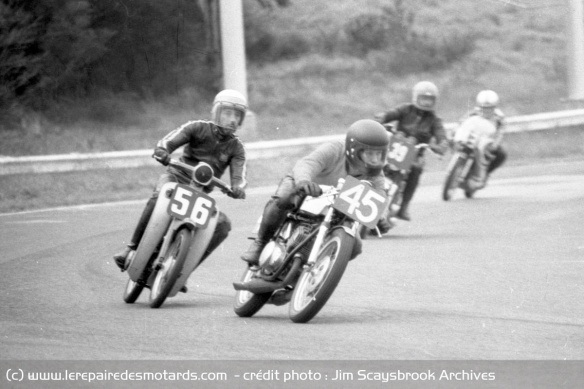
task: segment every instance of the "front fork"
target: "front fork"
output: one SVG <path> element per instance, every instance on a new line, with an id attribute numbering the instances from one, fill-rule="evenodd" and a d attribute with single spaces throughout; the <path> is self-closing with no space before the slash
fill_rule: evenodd
<path id="1" fill-rule="evenodd" d="M 468 178 L 468 175 L 472 167 L 474 160 L 470 155 L 460 155 L 465 159 L 464 164 L 464 166 L 459 177 L 458 178 L 458 184 L 462 183 L 464 181 Z"/>
<path id="2" fill-rule="evenodd" d="M 469 173 L 473 163 L 474 159 L 466 152 L 457 151 L 457 157 L 452 159 L 448 168 L 448 172 L 452 171 L 462 158 L 464 161 L 464 165 L 462 170 L 460 174 L 456 179 L 456 187 L 458 187 L 467 177 Z"/>
<path id="3" fill-rule="evenodd" d="M 323 242 L 326 235 L 330 229 L 332 220 L 334 213 L 334 209 L 331 204 L 327 210 L 323 221 L 320 225 L 313 246 L 306 264 L 305 264 L 304 268 L 312 268 L 314 265 Z M 342 178 L 338 181 L 336 189 L 340 190 L 345 182 Z"/>
<path id="4" fill-rule="evenodd" d="M 322 223 L 320 224 L 318 233 L 317 234 L 313 246 L 306 264 L 305 268 L 309 267 L 312 268 L 316 260 L 326 234 L 330 229 L 331 222 L 334 211 L 334 207 L 329 207 Z"/>
<path id="5" fill-rule="evenodd" d="M 158 256 L 152 264 L 152 268 L 155 270 L 159 270 L 160 265 L 162 262 L 172 241 L 178 230 L 184 223 L 184 221 L 179 219 L 173 218 L 169 226 L 163 239 L 163 242 L 159 252 Z"/>

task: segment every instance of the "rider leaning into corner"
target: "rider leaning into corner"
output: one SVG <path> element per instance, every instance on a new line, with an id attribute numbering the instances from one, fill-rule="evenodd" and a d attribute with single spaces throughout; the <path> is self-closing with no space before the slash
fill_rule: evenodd
<path id="1" fill-rule="evenodd" d="M 183 153 L 179 160 L 193 166 L 204 161 L 213 167 L 215 177 L 220 178 L 229 166 L 233 197 L 237 199 L 244 199 L 246 182 L 246 156 L 243 144 L 235 133 L 242 125 L 248 106 L 246 98 L 238 91 L 227 89 L 218 93 L 214 100 L 211 112 L 212 121 L 197 120 L 188 122 L 172 131 L 157 143 L 153 156 L 157 161 L 166 166 L 170 160 L 170 154 L 178 148 L 184 145 Z M 114 256 L 114 260 L 120 269 L 124 270 L 126 260 L 131 251 L 137 249 L 154 209 L 161 188 L 165 183 L 172 182 L 187 184 L 191 182 L 191 174 L 177 167 L 169 166 L 166 172 L 160 176 L 151 196 L 148 200 L 129 243 L 122 251 Z M 212 253 L 227 237 L 231 227 L 231 223 L 228 217 L 220 211 L 216 228 L 202 260 Z M 206 194 L 213 190 L 213 186 L 204 187 Z"/>
<path id="2" fill-rule="evenodd" d="M 384 177 L 382 171 L 386 158 L 389 141 L 389 135 L 383 126 L 374 120 L 364 119 L 352 124 L 347 132 L 345 141 L 340 140 L 327 143 L 320 146 L 311 153 L 298 161 L 293 168 L 281 181 L 275 193 L 267 203 L 264 209 L 261 223 L 256 238 L 241 258 L 251 265 L 257 265 L 261 252 L 270 239 L 284 221 L 289 211 L 297 207 L 302 193 L 314 197 L 323 194 L 319 184 L 325 185 L 336 186 L 339 178 L 343 178 L 350 175 L 358 179 L 370 181 L 375 189 L 384 191 Z M 360 254 L 362 244 L 358 235 L 352 258 Z"/>
<path id="3" fill-rule="evenodd" d="M 505 127 L 505 116 L 502 111 L 498 108 L 499 102 L 499 97 L 497 93 L 491 90 L 481 90 L 476 97 L 476 105 L 472 112 L 468 116 L 476 115 L 480 116 L 490 121 L 495 125 L 497 132 L 493 142 L 490 147 L 486 150 L 486 157 L 489 162 L 486 171 L 487 179 L 490 174 L 504 163 L 507 158 L 507 154 L 501 144 Z"/>
<path id="4" fill-rule="evenodd" d="M 446 134 L 442 121 L 434 112 L 439 92 L 435 84 L 429 81 L 420 81 L 412 89 L 412 103 L 404 103 L 390 110 L 375 115 L 375 119 L 383 124 L 398 121 L 397 126 L 393 131 L 399 131 L 404 133 L 406 137 L 414 137 L 417 143 L 430 143 L 432 139 L 436 142 L 430 147 L 435 153 L 442 155 L 446 152 L 448 145 Z M 396 216 L 403 220 L 411 220 L 409 206 L 419 182 L 425 162 L 422 149 L 416 161 L 409 172 L 403 193 L 401 206 Z M 381 233 L 387 232 L 380 228 Z"/>

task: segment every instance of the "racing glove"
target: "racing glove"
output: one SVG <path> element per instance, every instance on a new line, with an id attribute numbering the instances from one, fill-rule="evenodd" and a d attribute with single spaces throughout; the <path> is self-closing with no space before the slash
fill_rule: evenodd
<path id="1" fill-rule="evenodd" d="M 157 147 L 156 149 L 155 147 L 154 154 L 151 156 L 163 165 L 166 166 L 169 164 L 170 160 L 170 155 L 167 150 L 161 147 Z"/>
<path id="2" fill-rule="evenodd" d="M 497 147 L 493 144 L 489 144 L 485 149 L 485 150 L 484 154 L 486 159 L 490 161 L 494 159 L 496 155 L 495 155 Z"/>
<path id="3" fill-rule="evenodd" d="M 446 140 L 443 141 L 439 144 L 430 146 L 431 150 L 435 153 L 441 156 L 443 156 L 446 152 L 448 148 L 448 141 Z"/>
<path id="4" fill-rule="evenodd" d="M 244 189 L 239 187 L 233 187 L 231 188 L 232 194 L 229 196 L 235 199 L 244 199 L 246 198 L 246 194 Z"/>
<path id="5" fill-rule="evenodd" d="M 318 184 L 307 180 L 301 180 L 296 184 L 296 188 L 297 192 L 300 191 L 304 192 L 306 195 L 314 197 L 320 196 L 322 194 L 322 190 Z"/>

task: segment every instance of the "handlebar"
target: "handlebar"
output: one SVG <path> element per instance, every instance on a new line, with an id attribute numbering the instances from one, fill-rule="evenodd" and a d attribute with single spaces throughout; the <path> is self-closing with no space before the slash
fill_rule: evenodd
<path id="1" fill-rule="evenodd" d="M 193 174 L 193 179 L 197 184 L 205 186 L 211 183 L 218 187 L 221 191 L 231 197 L 234 194 L 230 186 L 226 183 L 220 179 L 214 176 L 210 176 L 208 183 L 201 183 L 194 177 L 194 173 L 198 165 L 193 166 L 180 161 L 175 159 L 170 159 L 169 164 L 170 166 L 179 167 L 189 171 Z"/>
<path id="2" fill-rule="evenodd" d="M 415 147 L 418 150 L 429 150 L 429 151 L 440 159 L 441 159 L 445 156 L 444 155 L 439 153 L 434 150 L 430 144 L 426 143 L 422 143 L 415 145 Z"/>

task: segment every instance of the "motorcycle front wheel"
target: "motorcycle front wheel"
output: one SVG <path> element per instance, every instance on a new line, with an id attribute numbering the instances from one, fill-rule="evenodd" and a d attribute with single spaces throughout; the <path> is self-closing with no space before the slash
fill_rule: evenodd
<path id="1" fill-rule="evenodd" d="M 234 305 L 234 312 L 241 317 L 251 317 L 261 309 L 271 297 L 272 293 L 255 294 L 251 292 L 243 290 L 237 290 Z M 241 278 L 242 283 L 250 280 L 254 274 L 248 267 Z"/>
<path id="2" fill-rule="evenodd" d="M 135 302 L 141 293 L 144 288 L 144 286 L 134 281 L 130 278 L 129 278 L 124 291 L 123 298 L 126 303 L 131 304 Z"/>
<path id="3" fill-rule="evenodd" d="M 290 302 L 289 311 L 289 316 L 292 321 L 296 323 L 305 323 L 312 319 L 322 308 L 331 296 L 343 275 L 351 256 L 356 239 L 341 229 L 335 229 L 328 236 L 323 243 L 313 267 L 303 271 L 296 285 Z"/>
<path id="4" fill-rule="evenodd" d="M 448 201 L 452 198 L 455 191 L 459 186 L 460 178 L 463 169 L 465 164 L 465 160 L 459 155 L 457 155 L 452 158 L 457 158 L 455 162 L 451 164 L 451 167 L 447 174 L 443 187 L 442 197 L 444 201 Z"/>
<path id="5" fill-rule="evenodd" d="M 153 284 L 152 284 L 150 296 L 150 308 L 159 308 L 168 296 L 177 280 L 181 274 L 183 266 L 185 262 L 187 254 L 189 250 L 192 237 L 192 232 L 187 229 L 181 229 L 174 238 L 162 261 L 158 266 Z"/>

